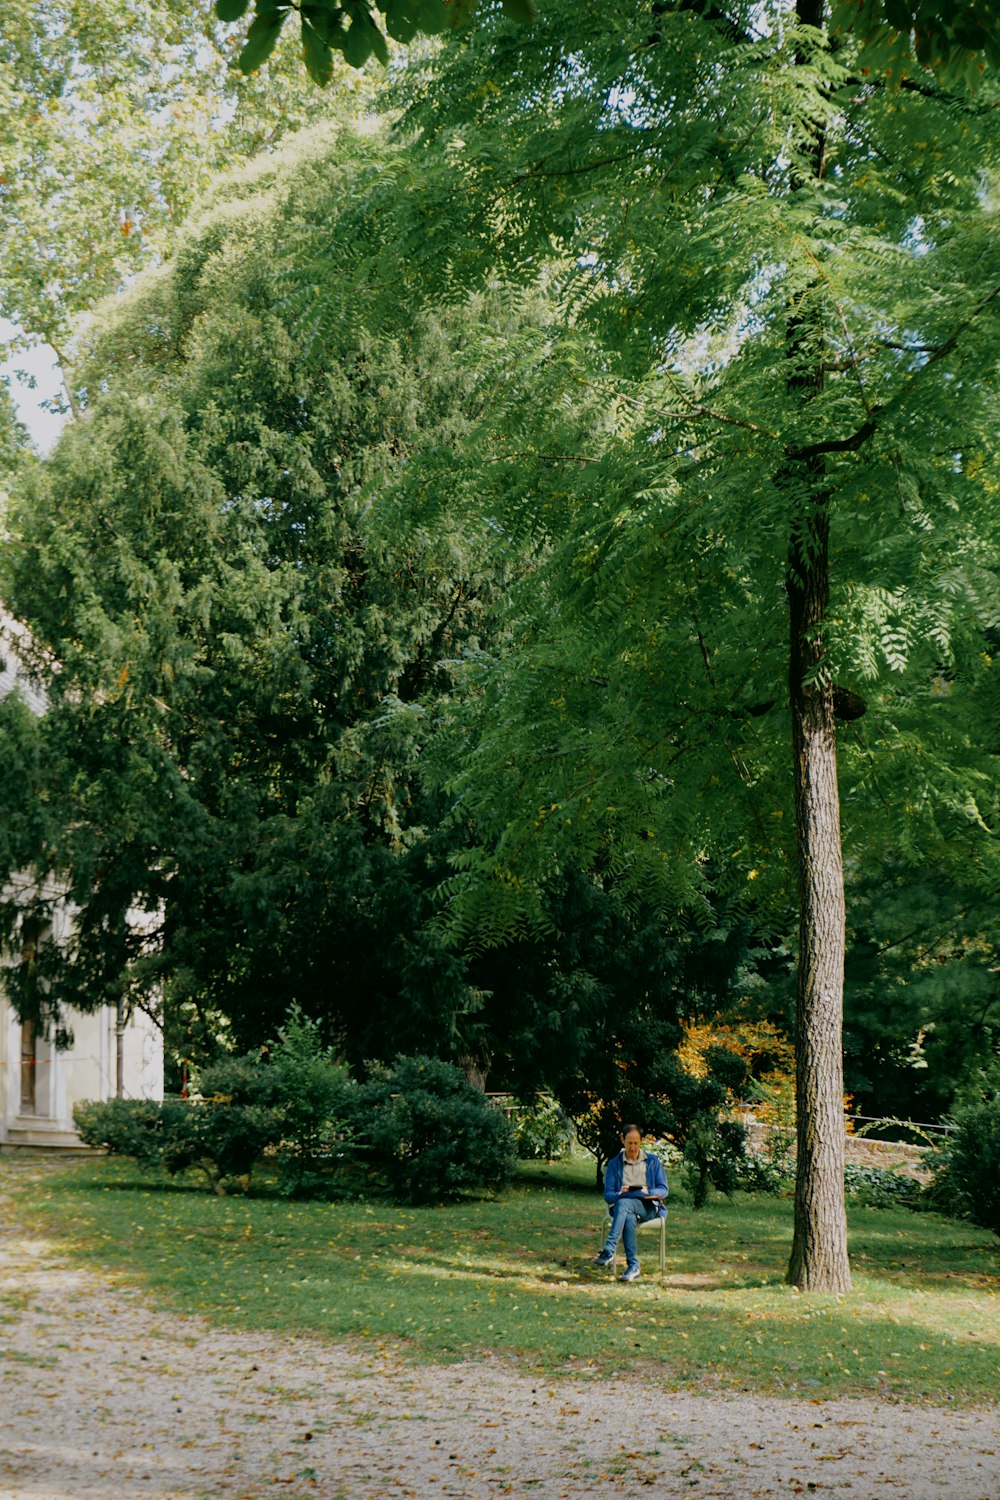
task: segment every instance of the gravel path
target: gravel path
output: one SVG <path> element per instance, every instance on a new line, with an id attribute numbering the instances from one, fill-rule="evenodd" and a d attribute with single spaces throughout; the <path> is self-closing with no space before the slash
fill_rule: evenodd
<path id="1" fill-rule="evenodd" d="M 619 1377 L 612 1385 L 564 1380 L 542 1385 L 495 1360 L 444 1367 L 415 1367 L 377 1353 L 303 1338 L 289 1345 L 272 1336 L 217 1331 L 199 1319 L 160 1312 L 142 1294 L 107 1275 L 72 1268 L 56 1244 L 31 1239 L 14 1220 L 0 1180 L 0 1500 L 307 1500 L 381 1500 L 400 1496 L 483 1497 L 682 1496 L 728 1500 L 807 1494 L 928 1500 L 1000 1500 L 1000 1408 L 951 1411 L 866 1401 L 810 1401 L 673 1393 L 651 1383 Z"/>

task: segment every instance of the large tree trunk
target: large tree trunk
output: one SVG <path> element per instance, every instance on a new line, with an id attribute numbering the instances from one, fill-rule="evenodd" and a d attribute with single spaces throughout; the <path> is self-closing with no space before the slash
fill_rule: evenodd
<path id="1" fill-rule="evenodd" d="M 829 544 L 828 499 L 823 495 L 811 501 L 811 513 L 800 519 L 792 536 L 787 579 L 790 613 L 790 691 L 793 733 L 799 908 L 799 946 L 796 1032 L 797 1144 L 794 1239 L 787 1280 L 804 1290 L 843 1291 L 850 1288 L 844 1193 L 844 1120 L 842 1032 L 845 912 L 837 772 L 833 687 L 823 669 L 822 625 L 828 602 Z"/>
<path id="2" fill-rule="evenodd" d="M 805 464 L 806 493 L 795 502 L 787 570 L 790 636 L 789 677 L 794 761 L 799 910 L 799 942 L 796 1028 L 797 1150 L 794 1236 L 787 1281 L 807 1291 L 847 1291 L 850 1286 L 843 1173 L 845 1138 L 842 1045 L 845 912 L 833 690 L 826 665 L 823 629 L 829 598 L 829 494 L 821 457 Z M 823 387 L 822 332 L 807 312 L 794 315 L 789 328 L 790 388 L 806 403 Z M 797 21 L 819 29 L 824 23 L 825 0 L 796 0 Z M 817 122 L 811 152 L 813 177 L 823 178 L 826 142 L 822 123 Z"/>

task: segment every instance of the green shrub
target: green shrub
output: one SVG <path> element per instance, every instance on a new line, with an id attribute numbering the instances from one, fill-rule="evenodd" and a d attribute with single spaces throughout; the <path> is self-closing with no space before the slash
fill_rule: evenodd
<path id="1" fill-rule="evenodd" d="M 277 1191 L 286 1198 L 338 1193 L 338 1179 L 351 1159 L 355 1141 L 346 1121 L 351 1093 L 356 1087 L 329 1047 L 322 1042 L 318 1022 L 305 1018 L 297 1006 L 293 1006 L 283 1029 L 267 1051 L 265 1074 L 271 1090 L 269 1106 L 280 1115 L 281 1130 L 272 1152 L 277 1170 Z"/>
<path id="2" fill-rule="evenodd" d="M 994 1088 L 982 1096 L 959 1106 L 950 1118 L 952 1130 L 945 1142 L 929 1155 L 928 1163 L 935 1175 L 928 1196 L 933 1206 L 941 1211 L 966 1218 L 1000 1237 L 1000 1089 Z"/>
<path id="3" fill-rule="evenodd" d="M 737 1167 L 744 1154 L 746 1132 L 740 1123 L 724 1118 L 734 1092 L 743 1090 L 747 1077 L 747 1062 L 728 1047 L 709 1046 L 704 1053 L 705 1073 L 689 1071 L 677 1053 L 665 1047 L 653 1064 L 622 1070 L 613 1096 L 587 1101 L 584 1109 L 576 1107 L 571 1096 L 563 1101 L 573 1114 L 578 1140 L 596 1157 L 596 1183 L 601 1188 L 605 1164 L 619 1151 L 624 1124 L 635 1121 L 646 1134 L 675 1143 L 683 1153 L 682 1173 L 696 1209 L 704 1206 L 712 1186 L 728 1195 L 739 1186 Z M 644 1055 L 656 1052 L 652 1041 L 642 1049 Z"/>
<path id="4" fill-rule="evenodd" d="M 512 1125 L 453 1065 L 430 1057 L 398 1058 L 392 1068 L 377 1066 L 364 1086 L 354 1083 L 320 1043 L 316 1025 L 293 1013 L 279 1039 L 262 1053 L 222 1059 L 203 1073 L 197 1100 L 155 1102 L 115 1100 L 77 1105 L 74 1113 L 82 1140 L 171 1175 L 194 1167 L 203 1171 L 218 1193 L 237 1183 L 245 1188 L 262 1156 L 276 1168 L 276 1191 L 283 1196 L 362 1196 L 371 1187 L 412 1203 L 442 1201 L 466 1190 L 497 1191 L 510 1183 L 515 1161 Z"/>
<path id="5" fill-rule="evenodd" d="M 733 1120 L 720 1120 L 713 1113 L 701 1112 L 691 1120 L 683 1147 L 682 1178 L 691 1195 L 693 1209 L 705 1206 L 711 1186 L 729 1196 L 741 1186 L 740 1171 L 747 1155 L 746 1148 L 747 1133 L 743 1125 Z"/>
<path id="6" fill-rule="evenodd" d="M 411 1203 L 441 1202 L 468 1190 L 500 1191 L 510 1183 L 516 1161 L 512 1126 L 501 1110 L 494 1109 L 484 1094 L 469 1084 L 461 1070 L 451 1064 L 428 1056 L 398 1057 L 392 1066 L 373 1065 L 368 1082 L 361 1086 L 352 1101 L 353 1126 L 370 1170 L 396 1198 Z"/>
<path id="7" fill-rule="evenodd" d="M 670 1140 L 663 1138 L 657 1138 L 644 1143 L 644 1148 L 647 1153 L 656 1156 L 663 1166 L 665 1174 L 669 1177 L 670 1172 L 678 1170 L 682 1167 L 683 1159 L 683 1151 Z"/>
<path id="8" fill-rule="evenodd" d="M 755 1149 L 747 1144 L 743 1154 L 735 1164 L 736 1184 L 740 1191 L 778 1196 L 789 1192 L 794 1182 L 794 1166 L 787 1152 L 787 1141 L 776 1136 L 768 1140 L 763 1150 Z"/>
<path id="9" fill-rule="evenodd" d="M 889 1209 L 898 1207 L 917 1208 L 923 1206 L 923 1189 L 921 1183 L 895 1169 L 890 1169 L 846 1164 L 844 1175 L 846 1193 L 861 1206 L 879 1209 Z"/>
<path id="10" fill-rule="evenodd" d="M 198 1102 L 166 1101 L 162 1107 L 165 1130 L 163 1165 L 171 1175 L 192 1168 L 203 1170 L 216 1192 L 223 1193 L 230 1184 L 247 1188 L 254 1168 L 266 1149 L 276 1141 L 280 1127 L 272 1112 L 258 1104 L 231 1106 L 215 1101 Z"/>
<path id="11" fill-rule="evenodd" d="M 77 1132 L 85 1145 L 106 1150 L 109 1154 L 129 1157 L 146 1169 L 155 1169 L 162 1165 L 166 1125 L 163 1106 L 153 1101 L 113 1099 L 104 1102 L 88 1101 L 75 1104 L 73 1111 Z"/>
<path id="12" fill-rule="evenodd" d="M 572 1130 L 566 1115 L 554 1100 L 541 1096 L 530 1106 L 514 1106 L 508 1113 L 513 1129 L 516 1154 L 519 1160 L 561 1160 L 568 1154 L 572 1141 Z"/>
<path id="13" fill-rule="evenodd" d="M 147 1169 L 162 1168 L 173 1175 L 193 1167 L 204 1171 L 215 1191 L 222 1192 L 234 1181 L 247 1186 L 254 1168 L 267 1152 L 277 1169 L 277 1190 L 287 1197 L 321 1190 L 354 1142 L 343 1121 L 351 1081 L 319 1039 L 318 1027 L 294 1008 L 277 1040 L 262 1052 L 221 1059 L 203 1072 L 197 1100 L 165 1102 L 114 1100 L 81 1104 L 73 1112 L 83 1142 L 132 1159 Z"/>
<path id="14" fill-rule="evenodd" d="M 276 1124 L 270 1111 L 255 1105 L 229 1107 L 207 1102 L 120 1100 L 82 1102 L 74 1107 L 74 1118 L 79 1135 L 85 1144 L 106 1149 L 109 1154 L 129 1157 L 148 1170 L 161 1168 L 173 1175 L 193 1167 L 205 1172 L 214 1190 L 223 1193 L 228 1179 L 243 1179 L 245 1185 L 259 1157 L 275 1137 Z"/>

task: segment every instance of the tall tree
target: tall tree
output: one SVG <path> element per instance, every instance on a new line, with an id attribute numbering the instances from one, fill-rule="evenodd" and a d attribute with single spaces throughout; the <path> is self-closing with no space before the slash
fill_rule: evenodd
<path id="1" fill-rule="evenodd" d="M 555 254 L 575 264 L 565 292 L 576 317 L 603 337 L 609 399 L 641 406 L 631 496 L 620 462 L 603 508 L 571 514 L 558 597 L 611 601 L 604 625 L 640 568 L 657 581 L 657 594 L 634 595 L 627 669 L 609 657 L 628 629 L 614 626 L 591 679 L 597 694 L 632 673 L 631 703 L 650 702 L 635 666 L 672 640 L 677 661 L 702 656 L 708 694 L 729 714 L 784 701 L 791 716 L 799 878 L 799 1175 L 791 1279 L 804 1288 L 841 1289 L 849 1283 L 843 1215 L 841 1035 L 844 918 L 835 716 L 856 717 L 884 671 L 932 671 L 935 652 L 947 659 L 959 646 L 963 616 L 986 626 L 996 612 L 991 497 L 982 469 L 996 460 L 992 385 L 977 376 L 992 367 L 1000 289 L 990 275 L 995 219 L 989 183 L 997 165 L 989 85 L 977 101 L 928 83 L 901 90 L 866 80 L 850 47 L 834 47 L 820 6 L 658 9 L 655 32 L 639 6 L 616 18 L 555 3 L 544 10 L 527 44 L 517 29 L 487 22 L 429 72 L 411 117 L 435 151 L 451 152 L 453 179 L 427 211 L 446 217 L 445 193 L 477 201 L 492 253 L 523 269 Z M 677 788 L 676 758 L 689 752 L 691 699 L 666 688 L 658 715 L 671 727 L 638 735 L 630 767 L 647 763 L 660 807 Z M 591 800 L 573 798 L 574 837 L 587 840 L 586 822 L 609 815 L 609 798 L 594 798 L 593 749 L 579 733 L 574 771 Z M 551 723 L 552 689 L 520 681 L 506 700 L 505 731 L 530 697 Z M 775 590 L 786 595 L 785 688 L 775 678 Z M 477 251 L 459 235 L 451 256 L 453 274 L 472 273 Z M 904 609 L 916 610 L 930 639 L 920 642 Z M 682 536 L 688 541 L 688 580 L 678 576 Z M 752 795 L 766 785 L 751 767 L 743 786 Z M 567 822 L 565 799 L 539 795 L 555 811 Z M 536 837 L 556 820 L 534 816 Z M 645 371 L 641 395 L 625 383 Z M 659 459 L 658 491 L 647 477 Z"/>
<path id="2" fill-rule="evenodd" d="M 272 148 L 284 135 L 321 116 L 341 116 L 364 109 L 378 86 L 376 79 L 356 74 L 342 62 L 328 92 L 320 95 L 307 79 L 291 46 L 281 47 L 259 74 L 247 79 L 233 67 L 233 45 L 207 5 L 155 0 L 105 0 L 98 6 L 75 0 L 13 0 L 0 17 L 0 318 L 10 325 L 2 342 L 13 353 L 41 342 L 51 346 L 60 362 L 70 405 L 78 400 L 72 378 L 73 321 L 146 266 L 156 265 L 169 252 L 189 211 L 220 168 Z"/>
<path id="3" fill-rule="evenodd" d="M 3 571 L 5 595 L 35 633 L 34 672 L 47 683 L 51 708 L 34 731 L 15 701 L 4 707 L 5 776 L 34 769 L 43 819 L 5 842 L 3 854 L 67 876 L 79 914 L 71 947 L 48 949 L 13 979 L 22 1009 L 138 1000 L 158 979 L 173 1008 L 220 1018 L 245 1045 L 268 1037 L 295 1000 L 357 1061 L 417 1043 L 461 1053 L 464 1021 L 480 1003 L 461 955 L 446 950 L 433 928 L 430 895 L 454 831 L 441 830 L 440 794 L 423 783 L 418 758 L 463 645 L 476 642 L 488 601 L 512 564 L 485 558 L 478 536 L 420 525 L 418 494 L 407 533 L 385 529 L 378 489 L 415 451 L 459 443 L 480 412 L 486 389 L 461 354 L 482 323 L 501 330 L 510 313 L 494 298 L 436 320 L 385 300 L 378 328 L 359 320 L 350 278 L 325 290 L 333 306 L 321 351 L 295 338 L 300 315 L 288 292 L 297 236 L 320 224 L 349 260 L 358 222 L 353 199 L 394 170 L 397 153 L 378 138 L 336 130 L 310 136 L 221 185 L 171 267 L 138 284 L 93 326 L 77 374 L 87 412 L 18 491 Z M 155 947 L 128 926 L 128 910 L 140 905 L 159 921 Z M 14 901 L 3 909 L 7 932 L 25 915 Z"/>
<path id="4" fill-rule="evenodd" d="M 846 1290 L 850 1284 L 844 1187 L 843 1066 L 842 1062 L 845 913 L 833 684 L 824 636 L 830 601 L 830 509 L 832 498 L 822 451 L 797 459 L 806 469 L 791 516 L 786 586 L 789 600 L 789 697 L 792 722 L 799 916 L 796 1038 L 797 1130 L 795 1223 L 788 1279 L 805 1289 Z M 787 332 L 791 397 L 805 403 L 821 392 L 830 355 L 817 288 L 808 288 L 803 306 L 792 308 Z M 789 182 L 791 194 L 811 192 L 826 172 L 827 109 L 817 107 L 801 149 L 802 171 Z M 825 0 L 796 0 L 798 24 L 822 32 Z M 796 58 L 800 67 L 809 61 L 803 49 Z"/>

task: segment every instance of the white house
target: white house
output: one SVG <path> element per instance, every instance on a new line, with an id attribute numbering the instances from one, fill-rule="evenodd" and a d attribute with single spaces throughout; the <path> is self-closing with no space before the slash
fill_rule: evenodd
<path id="1" fill-rule="evenodd" d="M 103 1006 L 89 1015 L 71 1011 L 62 1016 L 62 1030 L 73 1037 L 70 1047 L 58 1048 L 53 1037 L 39 1033 L 31 1023 L 21 1023 L 3 991 L 3 966 L 12 956 L 0 960 L 0 1149 L 19 1147 L 80 1147 L 71 1114 L 78 1101 L 113 1098 L 119 1092 L 126 1097 L 162 1098 L 163 1088 L 163 1051 L 161 1030 L 150 1017 L 137 1011 L 119 1031 L 115 1007 Z M 44 697 L 26 675 L 18 659 L 18 643 L 27 639 L 27 629 L 0 608 L 0 700 L 16 690 L 37 715 L 45 711 Z M 23 871 L 4 888 L 3 897 L 43 895 L 51 912 L 51 936 L 62 942 L 72 930 L 73 910 L 57 884 Z"/>

